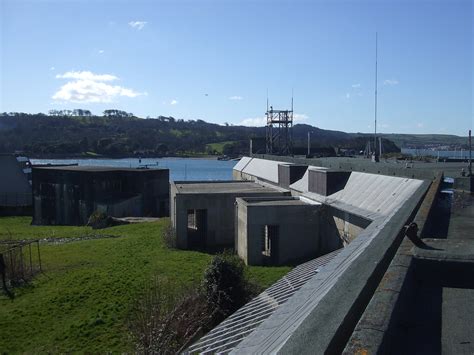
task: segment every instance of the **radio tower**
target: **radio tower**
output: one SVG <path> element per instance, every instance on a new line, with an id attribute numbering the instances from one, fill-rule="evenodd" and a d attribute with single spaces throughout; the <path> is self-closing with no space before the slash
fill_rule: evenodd
<path id="1" fill-rule="evenodd" d="M 292 140 L 293 114 L 293 94 L 291 101 L 291 110 L 274 110 L 272 106 L 268 107 L 268 93 L 267 96 L 267 106 L 266 117 L 267 121 L 266 126 L 266 154 L 285 155 L 291 155 L 293 143 Z"/>

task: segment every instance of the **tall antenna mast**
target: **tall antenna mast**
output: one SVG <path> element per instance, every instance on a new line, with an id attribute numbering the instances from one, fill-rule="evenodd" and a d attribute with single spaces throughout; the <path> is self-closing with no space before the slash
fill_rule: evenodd
<path id="1" fill-rule="evenodd" d="M 268 90 L 268 89 L 267 87 L 267 94 L 266 97 L 267 95 L 266 101 L 267 111 L 268 113 L 269 105 Z"/>
<path id="2" fill-rule="evenodd" d="M 375 160 L 376 162 L 378 157 L 377 150 L 377 90 L 378 82 L 377 77 L 377 73 L 378 45 L 378 35 L 376 31 L 375 51 L 375 111 L 374 115 L 375 115 L 374 136 L 374 146 Z"/>
<path id="3" fill-rule="evenodd" d="M 291 110 L 293 113 L 293 97 L 294 97 L 293 93 L 293 89 L 292 87 L 292 91 L 291 104 Z"/>

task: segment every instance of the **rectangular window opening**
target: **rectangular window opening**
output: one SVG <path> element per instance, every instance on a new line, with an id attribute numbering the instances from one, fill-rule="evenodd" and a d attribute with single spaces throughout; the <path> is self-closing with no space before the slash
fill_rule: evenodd
<path id="1" fill-rule="evenodd" d="M 274 255 L 278 236 L 278 226 L 276 225 L 265 225 L 263 229 L 262 248 L 262 255 L 269 257 L 272 257 L 272 252 Z"/>

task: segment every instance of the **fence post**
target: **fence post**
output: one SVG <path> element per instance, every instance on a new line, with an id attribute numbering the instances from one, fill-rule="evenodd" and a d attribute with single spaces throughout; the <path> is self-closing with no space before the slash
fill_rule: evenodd
<path id="1" fill-rule="evenodd" d="M 31 242 L 27 245 L 29 245 L 29 251 L 30 267 L 30 273 L 32 277 L 33 274 L 32 259 L 32 254 L 31 245 L 32 243 Z"/>
<path id="2" fill-rule="evenodd" d="M 40 252 L 39 244 L 39 240 L 36 241 L 37 245 L 38 257 L 39 262 L 40 272 L 42 272 L 42 266 Z"/>
<path id="3" fill-rule="evenodd" d="M 20 245 L 19 247 L 20 257 L 20 261 L 21 273 L 23 281 L 26 281 L 25 276 L 24 270 L 24 266 L 23 249 L 23 245 Z"/>

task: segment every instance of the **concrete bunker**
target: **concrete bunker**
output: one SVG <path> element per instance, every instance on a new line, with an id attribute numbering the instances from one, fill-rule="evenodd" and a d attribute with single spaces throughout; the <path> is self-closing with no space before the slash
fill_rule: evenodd
<path id="1" fill-rule="evenodd" d="M 237 198 L 236 209 L 237 218 L 236 247 L 238 255 L 249 265 L 281 265 L 310 259 L 320 255 L 320 212 L 322 205 L 316 202 L 306 201 L 302 199 L 293 197 L 265 198 Z"/>
<path id="2" fill-rule="evenodd" d="M 171 222 L 176 234 L 177 246 L 182 249 L 199 248 L 205 248 L 234 247 L 235 211 L 235 202 L 237 197 L 289 196 L 290 192 L 281 188 L 268 186 L 248 181 L 201 181 L 187 182 L 177 181 L 170 184 L 170 202 Z"/>
<path id="3" fill-rule="evenodd" d="M 114 217 L 168 216 L 169 196 L 169 169 L 137 169 L 83 166 L 52 166 L 50 167 L 33 167 L 33 224 L 72 225 L 81 225 L 86 224 L 90 215 L 97 210 Z"/>

